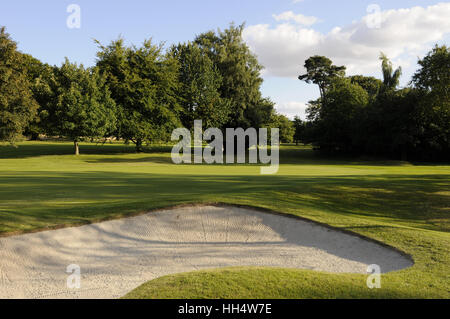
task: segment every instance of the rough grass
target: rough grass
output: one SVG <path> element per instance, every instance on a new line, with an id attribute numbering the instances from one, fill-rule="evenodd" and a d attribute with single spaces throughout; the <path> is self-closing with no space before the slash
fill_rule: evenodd
<path id="1" fill-rule="evenodd" d="M 168 297 L 193 298 L 207 297 L 222 298 L 326 298 L 382 297 L 397 298 L 450 297 L 450 236 L 449 232 L 450 200 L 450 167 L 446 165 L 416 164 L 388 161 L 333 160 L 316 156 L 309 148 L 291 146 L 281 148 L 281 168 L 277 175 L 261 176 L 258 165 L 172 165 L 168 147 L 158 147 L 141 154 L 133 154 L 133 147 L 120 144 L 81 144 L 81 156 L 73 156 L 71 143 L 25 142 L 18 147 L 0 146 L 0 236 L 45 229 L 67 225 L 76 225 L 141 213 L 153 209 L 185 203 L 204 203 L 219 202 L 255 206 L 297 215 L 370 237 L 400 249 L 413 257 L 415 264 L 412 268 L 382 276 L 382 289 L 370 290 L 365 286 L 366 276 L 326 274 L 309 271 L 262 268 L 243 268 L 208 271 L 174 275 L 156 279 L 133 291 L 128 297 L 164 298 Z"/>

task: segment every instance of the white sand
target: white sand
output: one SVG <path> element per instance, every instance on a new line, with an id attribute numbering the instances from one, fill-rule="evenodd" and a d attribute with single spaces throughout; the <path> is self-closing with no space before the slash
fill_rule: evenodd
<path id="1" fill-rule="evenodd" d="M 383 272 L 398 270 L 413 265 L 410 259 L 391 249 L 363 239 L 298 219 L 234 207 L 194 206 L 153 212 L 140 216 L 78 227 L 0 238 L 0 298 L 115 298 L 120 297 L 145 282 L 164 275 L 202 269 L 235 266 L 267 266 L 308 269 L 340 273 L 366 273 L 367 265 L 378 264 Z M 66 267 L 71 264 L 78 264 L 81 269 L 81 289 L 68 289 Z"/>

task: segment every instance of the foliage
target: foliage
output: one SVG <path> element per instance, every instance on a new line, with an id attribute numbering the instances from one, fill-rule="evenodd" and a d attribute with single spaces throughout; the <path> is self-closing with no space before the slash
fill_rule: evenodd
<path id="1" fill-rule="evenodd" d="M 416 89 L 420 91 L 421 97 L 420 101 L 417 105 L 416 116 L 420 121 L 421 137 L 420 146 L 422 152 L 428 152 L 432 158 L 438 156 L 437 154 L 445 154 L 447 159 L 450 158 L 450 49 L 445 45 L 440 47 L 436 46 L 422 59 L 417 63 L 422 67 L 414 74 L 412 82 Z"/>
<path id="2" fill-rule="evenodd" d="M 30 88 L 31 84 L 27 74 L 27 70 L 24 66 L 24 57 L 21 53 L 17 51 L 17 46 L 6 31 L 5 27 L 1 27 L 0 30 L 0 140 L 4 140 L 13 143 L 20 139 L 26 128 L 35 117 L 37 111 L 38 105 L 34 99 Z"/>
<path id="3" fill-rule="evenodd" d="M 401 67 L 397 68 L 394 72 L 393 68 L 392 63 L 383 52 L 380 55 L 380 59 L 382 62 L 383 85 L 382 89 L 385 91 L 391 90 L 395 90 L 399 83 L 399 80 L 402 73 L 402 71 Z"/>
<path id="4" fill-rule="evenodd" d="M 328 89 L 325 102 L 321 105 L 318 126 L 320 136 L 318 143 L 322 149 L 333 150 L 351 151 L 352 141 L 355 134 L 355 124 L 362 111 L 367 106 L 369 99 L 368 94 L 360 85 L 351 83 L 348 79 L 335 78 Z"/>
<path id="5" fill-rule="evenodd" d="M 370 77 L 358 75 L 344 79 L 333 76 L 324 79 L 323 83 L 329 83 L 323 97 L 315 101 L 310 101 L 307 110 L 308 118 L 302 140 L 318 146 L 322 150 L 390 157 L 405 160 L 409 158 L 427 160 L 446 159 L 450 158 L 450 104 L 449 93 L 450 55 L 447 46 L 435 47 L 425 58 L 419 61 L 420 68 L 413 77 L 413 87 L 397 89 L 402 68 L 393 70 L 392 64 L 384 54 L 380 56 L 383 81 Z"/>
<path id="6" fill-rule="evenodd" d="M 296 116 L 295 115 L 293 122 L 293 124 L 295 132 L 293 137 L 293 141 L 298 145 L 299 142 L 305 140 L 305 132 L 306 126 L 304 121 L 302 121 L 300 117 Z"/>
<path id="7" fill-rule="evenodd" d="M 48 98 L 45 113 L 42 120 L 49 122 L 47 130 L 55 135 L 66 136 L 75 143 L 75 154 L 78 154 L 78 142 L 86 138 L 94 138 L 103 137 L 114 130 L 116 122 L 115 111 L 115 104 L 111 97 L 104 78 L 99 73 L 97 69 L 86 69 L 81 65 L 79 66 L 66 60 L 61 67 L 54 67 L 54 76 L 50 84 L 51 95 Z"/>
<path id="8" fill-rule="evenodd" d="M 262 126 L 270 116 L 272 110 L 266 100 L 261 97 L 260 87 L 263 81 L 260 74 L 262 67 L 258 62 L 256 56 L 251 53 L 242 36 L 244 25 L 236 26 L 232 24 L 227 30 L 215 32 L 211 31 L 201 34 L 195 38 L 194 43 L 198 45 L 209 57 L 219 72 L 222 78 L 222 82 L 219 89 L 220 94 L 223 99 L 229 100 L 231 107 L 230 117 L 225 127 L 241 127 L 245 128 L 252 127 L 258 128 Z"/>
<path id="9" fill-rule="evenodd" d="M 370 101 L 374 101 L 377 97 L 380 92 L 383 85 L 383 82 L 380 80 L 375 78 L 375 77 L 359 75 L 349 76 L 351 83 L 356 84 L 357 84 L 363 88 L 369 95 L 369 97 Z"/>
<path id="10" fill-rule="evenodd" d="M 36 140 L 40 134 L 45 134 L 48 132 L 48 128 L 51 123 L 40 120 L 44 118 L 47 113 L 46 107 L 48 106 L 48 100 L 51 99 L 51 90 L 49 86 L 54 75 L 53 73 L 53 69 L 50 65 L 43 63 L 39 60 L 28 54 L 22 54 L 22 62 L 24 67 L 27 71 L 28 78 L 33 97 L 39 106 L 37 111 L 37 115 L 29 124 L 25 130 L 24 134 L 31 137 L 32 140 Z"/>
<path id="11" fill-rule="evenodd" d="M 279 128 L 279 134 L 280 142 L 283 143 L 292 143 L 294 139 L 295 129 L 292 121 L 287 118 L 286 116 L 273 112 L 271 116 L 270 121 L 267 125 L 264 125 L 268 128 Z M 270 133 L 268 133 L 268 136 L 270 136 Z"/>
<path id="12" fill-rule="evenodd" d="M 306 81 L 306 83 L 313 83 L 319 85 L 320 94 L 322 98 L 325 96 L 326 90 L 331 83 L 331 80 L 337 77 L 343 77 L 345 74 L 346 66 L 337 66 L 333 65 L 331 60 L 326 57 L 316 55 L 306 60 L 304 66 L 308 73 L 298 76 L 299 80 Z"/>
<path id="13" fill-rule="evenodd" d="M 105 76 L 113 98 L 118 108 L 118 129 L 114 135 L 120 138 L 131 141 L 136 144 L 136 150 L 141 151 L 144 142 L 164 141 L 168 140 L 173 129 L 180 126 L 179 116 L 182 111 L 178 103 L 177 93 L 179 84 L 178 79 L 178 62 L 174 57 L 163 53 L 162 45 L 155 45 L 149 40 L 144 41 L 141 47 L 125 47 L 123 39 L 119 39 L 104 47 L 97 40 L 100 50 L 97 54 L 97 65 L 101 74 Z"/>
<path id="14" fill-rule="evenodd" d="M 181 101 L 179 102 L 183 109 L 181 116 L 181 121 L 185 127 L 192 129 L 194 120 L 202 120 L 204 126 L 209 127 L 221 128 L 228 122 L 231 110 L 230 100 L 222 98 L 219 91 L 222 84 L 222 77 L 217 68 L 208 56 L 197 44 L 191 43 L 173 45 L 170 53 L 178 62 L 180 67 L 179 72 L 179 80 L 180 84 L 177 95 Z"/>

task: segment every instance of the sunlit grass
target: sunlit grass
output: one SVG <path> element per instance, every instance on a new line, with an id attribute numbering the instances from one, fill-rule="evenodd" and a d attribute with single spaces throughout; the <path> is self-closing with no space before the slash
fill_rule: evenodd
<path id="1" fill-rule="evenodd" d="M 259 165 L 173 165 L 170 156 L 170 147 L 158 146 L 145 153 L 136 154 L 132 145 L 114 144 L 99 145 L 86 143 L 82 144 L 80 157 L 72 155 L 72 145 L 68 143 L 42 142 L 25 142 L 18 147 L 0 146 L 0 234 L 5 235 L 51 228 L 63 225 L 76 225 L 131 215 L 154 209 L 185 203 L 205 203 L 218 202 L 256 206 L 304 217 L 377 239 L 404 251 L 414 258 L 415 264 L 412 268 L 384 276 L 384 287 L 376 292 L 368 292 L 363 275 L 324 275 L 309 271 L 262 269 L 237 269 L 226 271 L 205 272 L 170 276 L 158 279 L 145 286 L 146 293 L 137 292 L 139 297 L 212 297 L 345 297 L 449 297 L 450 245 L 449 224 L 450 202 L 450 166 L 441 164 L 437 165 L 389 161 L 367 161 L 351 159 L 329 159 L 318 156 L 307 147 L 282 147 L 279 174 L 270 176 L 259 175 Z M 274 281 L 276 277 L 286 284 L 285 289 L 276 286 Z M 190 280 L 196 280 L 198 289 L 193 292 Z M 221 285 L 213 282 L 225 278 L 228 283 Z"/>

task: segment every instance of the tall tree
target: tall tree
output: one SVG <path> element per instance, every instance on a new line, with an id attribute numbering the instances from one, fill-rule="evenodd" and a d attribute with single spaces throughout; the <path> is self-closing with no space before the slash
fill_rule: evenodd
<path id="1" fill-rule="evenodd" d="M 29 80 L 33 97 L 38 104 L 37 116 L 31 121 L 25 130 L 24 134 L 31 137 L 32 140 L 36 140 L 40 134 L 46 134 L 46 128 L 48 123 L 42 121 L 42 116 L 46 114 L 47 101 L 52 95 L 49 85 L 53 75 L 53 69 L 50 65 L 43 63 L 39 60 L 28 54 L 22 54 L 22 60 L 24 68 L 27 70 L 27 76 Z"/>
<path id="2" fill-rule="evenodd" d="M 201 119 L 206 127 L 215 127 L 220 128 L 228 122 L 231 110 L 230 100 L 221 98 L 219 90 L 222 83 L 222 77 L 217 68 L 206 53 L 197 45 L 193 43 L 186 43 L 171 47 L 171 55 L 177 59 L 180 67 L 179 72 L 179 80 L 180 84 L 177 96 L 181 99 L 179 104 L 183 107 L 183 112 L 181 118 L 185 127 L 192 129 L 194 120 Z"/>
<path id="3" fill-rule="evenodd" d="M 305 124 L 305 123 L 299 116 L 295 116 L 293 122 L 293 124 L 295 131 L 293 138 L 293 139 L 297 146 L 299 143 L 300 142 L 304 140 Z"/>
<path id="4" fill-rule="evenodd" d="M 137 152 L 142 151 L 143 142 L 161 141 L 169 139 L 171 131 L 180 125 L 179 117 L 181 110 L 177 99 L 178 85 L 178 63 L 176 59 L 168 54 L 164 54 L 162 45 L 155 45 L 149 40 L 144 41 L 141 47 L 124 47 L 123 39 L 119 39 L 104 47 L 97 40 L 100 50 L 97 54 L 97 65 L 101 73 L 105 75 L 111 91 L 111 95 L 117 104 L 119 125 L 115 135 L 135 143 Z"/>
<path id="5" fill-rule="evenodd" d="M 85 138 L 92 138 L 103 137 L 107 134 L 113 131 L 116 123 L 115 110 L 115 104 L 110 95 L 105 79 L 101 76 L 96 68 L 90 69 L 86 69 L 81 65 L 79 66 L 70 62 L 66 59 L 62 66 L 54 68 L 54 77 L 51 84 L 52 99 L 48 99 L 47 111 L 44 116 L 43 120 L 48 122 L 49 126 L 48 130 L 54 134 L 70 138 L 74 143 L 74 151 L 75 155 L 79 155 L 79 142 Z"/>
<path id="6" fill-rule="evenodd" d="M 320 94 L 321 98 L 323 98 L 329 85 L 330 85 L 332 80 L 337 77 L 341 77 L 345 76 L 346 66 L 337 66 L 333 65 L 331 60 L 327 57 L 315 55 L 311 57 L 306 60 L 304 66 L 307 72 L 308 73 L 298 76 L 299 80 L 305 81 L 307 83 L 313 83 L 319 86 Z"/>
<path id="7" fill-rule="evenodd" d="M 322 104 L 319 113 L 319 117 L 317 122 L 318 126 L 317 132 L 319 135 L 317 139 L 318 143 L 322 149 L 333 151 L 339 151 L 352 152 L 354 149 L 354 139 L 356 131 L 356 126 L 359 122 L 360 113 L 367 107 L 369 101 L 369 97 L 367 92 L 362 87 L 357 84 L 353 84 L 350 80 L 343 78 L 335 78 L 326 93 L 326 98 Z"/>
<path id="8" fill-rule="evenodd" d="M 270 118 L 272 110 L 267 108 L 267 101 L 262 98 L 260 88 L 263 81 L 261 77 L 261 73 L 262 67 L 243 39 L 242 34 L 245 25 L 236 26 L 232 24 L 228 29 L 216 33 L 212 31 L 198 35 L 194 42 L 207 54 L 218 70 L 222 78 L 222 82 L 219 89 L 220 94 L 223 99 L 229 100 L 232 108 L 229 119 L 224 127 L 241 127 L 245 128 L 252 127 L 259 128 L 266 122 L 265 119 Z M 266 113 L 263 117 L 261 113 Z"/>
<path id="9" fill-rule="evenodd" d="M 279 114 L 276 112 L 274 110 L 271 116 L 270 121 L 266 126 L 266 127 L 271 128 L 279 128 L 279 134 L 280 142 L 285 143 L 292 143 L 294 138 L 295 130 L 293 123 L 293 122 L 288 119 L 285 115 Z"/>
<path id="10" fill-rule="evenodd" d="M 17 51 L 17 46 L 6 31 L 5 27 L 1 27 L 0 30 L 0 140 L 5 140 L 13 143 L 21 137 L 29 122 L 33 120 L 37 111 L 38 105 L 34 99 L 30 87 L 31 86 L 23 60 L 23 55 Z"/>
<path id="11" fill-rule="evenodd" d="M 412 82 L 416 87 L 429 92 L 433 92 L 438 94 L 441 96 L 441 100 L 448 102 L 450 101 L 450 48 L 444 45 L 440 47 L 436 45 L 424 58 L 418 61 L 421 68 L 414 74 Z"/>
<path id="12" fill-rule="evenodd" d="M 359 75 L 349 76 L 350 81 L 354 84 L 358 84 L 360 86 L 369 94 L 369 100 L 374 101 L 378 95 L 382 87 L 383 83 L 382 81 L 374 77 L 368 76 Z"/>
<path id="13" fill-rule="evenodd" d="M 422 152 L 432 154 L 436 157 L 446 158 L 450 158 L 450 47 L 436 45 L 425 57 L 418 62 L 421 68 L 415 73 L 412 80 L 412 84 L 421 92 L 422 96 L 416 112 L 421 121 L 422 132 L 420 145 L 423 149 Z"/>
<path id="14" fill-rule="evenodd" d="M 382 62 L 383 83 L 383 87 L 384 91 L 388 91 L 395 90 L 399 84 L 399 80 L 402 73 L 402 69 L 403 68 L 399 67 L 395 70 L 393 70 L 393 66 L 392 63 L 384 53 L 380 53 L 380 59 Z"/>

